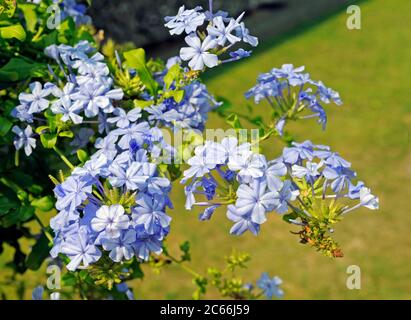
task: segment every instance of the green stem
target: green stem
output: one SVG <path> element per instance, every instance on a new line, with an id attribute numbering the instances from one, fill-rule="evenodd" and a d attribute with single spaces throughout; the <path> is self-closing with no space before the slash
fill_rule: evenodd
<path id="1" fill-rule="evenodd" d="M 34 217 L 37 222 L 40 226 L 42 230 L 42 231 L 46 236 L 48 240 L 49 240 L 52 245 L 54 241 L 53 238 L 38 216 L 36 215 L 38 214 L 34 214 Z"/>
<path id="2" fill-rule="evenodd" d="M 166 257 L 167 257 L 172 261 L 178 265 L 184 270 L 192 275 L 197 278 L 203 278 L 203 276 L 198 273 L 194 270 L 184 264 L 179 260 L 172 256 L 168 253 L 165 253 Z"/>
<path id="3" fill-rule="evenodd" d="M 66 157 L 55 145 L 53 148 L 53 149 L 60 157 L 71 170 L 73 170 L 75 167 Z"/>

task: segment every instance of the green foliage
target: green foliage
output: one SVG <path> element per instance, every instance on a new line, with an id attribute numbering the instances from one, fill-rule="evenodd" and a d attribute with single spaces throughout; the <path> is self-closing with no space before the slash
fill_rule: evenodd
<path id="1" fill-rule="evenodd" d="M 124 56 L 126 63 L 129 68 L 135 68 L 142 82 L 147 88 L 150 93 L 155 97 L 158 89 L 158 84 L 153 78 L 148 68 L 147 68 L 145 51 L 141 48 L 135 49 L 130 51 L 124 52 Z"/>

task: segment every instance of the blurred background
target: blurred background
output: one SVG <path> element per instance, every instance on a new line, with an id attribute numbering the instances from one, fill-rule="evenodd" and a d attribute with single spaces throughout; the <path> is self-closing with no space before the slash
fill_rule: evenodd
<path id="1" fill-rule="evenodd" d="M 335 237 L 344 250 L 345 256 L 339 259 L 330 259 L 299 243 L 297 237 L 290 233 L 294 228 L 284 223 L 279 216 L 272 214 L 257 238 L 249 233 L 237 238 L 229 235 L 230 224 L 222 210 L 217 212 L 211 221 L 199 222 L 197 213 L 184 210 L 184 197 L 181 186 L 175 185 L 172 231 L 169 237 L 170 250 L 177 252 L 179 243 L 189 239 L 192 246 L 192 268 L 202 272 L 208 267 L 220 267 L 233 249 L 250 252 L 252 256 L 250 267 L 245 273 L 245 278 L 254 282 L 264 270 L 284 280 L 285 299 L 411 299 L 411 239 L 409 232 L 411 217 L 409 202 L 411 195 L 411 151 L 410 138 L 411 116 L 411 0 L 379 0 L 357 1 L 329 0 L 215 0 L 215 6 L 238 14 L 247 9 L 246 23 L 252 33 L 260 37 L 260 44 L 251 57 L 240 62 L 217 68 L 206 74 L 206 83 L 213 94 L 226 97 L 238 112 L 247 110 L 247 102 L 242 94 L 254 85 L 257 75 L 286 63 L 305 66 L 313 79 L 320 80 L 339 92 L 344 102 L 343 106 L 328 108 L 329 123 L 325 132 L 313 121 L 298 122 L 287 127 L 297 141 L 309 139 L 315 143 L 329 145 L 352 163 L 360 178 L 366 182 L 380 198 L 381 209 L 377 211 L 357 210 L 336 227 Z M 106 36 L 121 42 L 131 41 L 146 48 L 151 57 L 170 57 L 183 45 L 183 38 L 170 39 L 163 25 L 162 16 L 175 14 L 181 4 L 191 7 L 199 4 L 205 6 L 208 0 L 137 0 L 100 0 L 95 2 L 91 14 L 97 26 L 105 30 Z M 136 299 L 189 299 L 194 289 L 190 276 L 177 267 L 171 266 L 159 274 L 145 267 L 146 276 L 143 282 L 137 280 L 133 283 Z M 22 278 L 16 277 L 13 288 L 19 296 L 19 288 L 32 288 L 45 280 L 46 274 L 29 272 Z M 348 290 L 346 286 L 346 268 L 351 265 L 357 265 L 361 268 L 362 286 L 361 290 Z M 362 30 L 349 30 L 346 26 L 348 15 L 346 11 L 349 4 L 357 4 L 361 7 Z M 263 145 L 267 158 L 277 157 L 282 149 L 281 143 L 273 140 Z M 228 128 L 224 121 L 213 113 L 208 123 L 208 128 Z M 6 253 L 0 257 L 0 269 L 3 274 L 8 271 L 3 262 L 11 259 L 6 246 Z M 254 108 L 256 115 L 264 115 L 264 106 Z M 218 298 L 217 293 L 210 292 L 207 298 Z"/>

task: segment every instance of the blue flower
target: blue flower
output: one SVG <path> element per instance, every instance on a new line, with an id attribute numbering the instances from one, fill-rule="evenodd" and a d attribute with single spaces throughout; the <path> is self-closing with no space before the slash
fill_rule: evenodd
<path id="1" fill-rule="evenodd" d="M 279 286 L 283 283 L 281 279 L 277 276 L 272 278 L 271 279 L 267 272 L 263 273 L 262 274 L 260 278 L 257 282 L 257 287 L 263 290 L 264 294 L 268 299 L 272 299 L 273 297 L 274 296 L 278 298 L 282 298 L 284 296 L 284 292 Z"/>
<path id="2" fill-rule="evenodd" d="M 326 167 L 323 171 L 323 173 L 324 177 L 328 180 L 332 180 L 331 187 L 334 192 L 338 193 L 342 192 L 343 189 L 348 186 L 352 178 L 354 178 L 356 174 L 351 170 L 345 167 L 335 167 L 337 168 Z"/>
<path id="3" fill-rule="evenodd" d="M 316 82 L 314 81 L 311 83 L 314 84 L 318 89 L 318 95 L 323 102 L 328 104 L 332 102 L 331 101 L 338 105 L 340 105 L 343 103 L 340 97 L 339 93 L 330 88 L 326 87 L 321 81 Z"/>
<path id="4" fill-rule="evenodd" d="M 165 214 L 165 204 L 164 197 L 157 195 L 151 196 L 143 193 L 138 195 L 136 203 L 138 205 L 134 208 L 132 217 L 134 225 L 144 225 L 145 231 L 149 234 L 154 234 L 159 224 L 163 228 L 167 228 L 170 224 L 172 218 Z"/>
<path id="5" fill-rule="evenodd" d="M 141 182 L 140 171 L 142 164 L 138 162 L 133 162 L 126 168 L 124 168 L 117 163 L 114 162 L 110 167 L 109 170 L 111 174 L 109 178 L 111 185 L 115 187 L 121 187 L 125 185 L 127 189 L 133 191 L 138 189 L 137 183 Z"/>
<path id="6" fill-rule="evenodd" d="M 305 178 L 308 183 L 313 184 L 315 181 L 320 175 L 319 169 L 323 166 L 322 162 L 318 163 L 307 161 L 304 166 L 294 165 L 292 167 L 292 175 L 299 178 Z"/>
<path id="7" fill-rule="evenodd" d="M 82 117 L 78 115 L 78 112 L 82 110 L 84 108 L 79 104 L 72 104 L 71 100 L 70 100 L 66 98 L 61 100 L 60 101 L 58 105 L 53 105 L 52 107 L 52 111 L 56 114 L 61 114 L 63 115 L 61 119 L 64 123 L 70 120 L 75 124 L 79 124 L 82 123 L 83 119 Z"/>
<path id="8" fill-rule="evenodd" d="M 142 260 L 148 260 L 149 256 L 151 252 L 158 254 L 162 253 L 162 241 L 165 235 L 164 231 L 161 230 L 157 227 L 154 234 L 147 233 L 145 230 L 144 225 L 136 226 L 136 230 L 137 236 L 136 241 L 134 244 L 134 251 L 136 257 Z"/>
<path id="9" fill-rule="evenodd" d="M 275 206 L 275 211 L 279 213 L 280 214 L 286 213 L 288 210 L 288 206 L 289 202 L 294 201 L 297 197 L 299 195 L 299 191 L 295 189 L 294 188 L 290 180 L 285 180 L 280 190 L 275 192 L 274 198 Z"/>
<path id="10" fill-rule="evenodd" d="M 372 210 L 377 210 L 379 207 L 379 198 L 371 194 L 371 192 L 369 188 L 363 187 L 360 191 L 360 205 Z"/>
<path id="11" fill-rule="evenodd" d="M 258 224 L 263 224 L 266 220 L 266 213 L 273 210 L 275 206 L 275 192 L 269 191 L 267 193 L 267 185 L 265 181 L 259 181 L 256 178 L 250 186 L 245 184 L 240 185 L 237 191 L 237 200 L 235 204 L 238 213 L 244 215 L 251 212 L 251 221 Z"/>
<path id="12" fill-rule="evenodd" d="M 254 179 L 262 177 L 267 166 L 267 164 L 264 155 L 256 154 L 250 151 L 245 151 L 238 154 L 235 154 L 231 156 L 228 162 L 228 168 L 233 171 L 236 171 L 239 177 L 244 181 L 250 181 L 250 179 Z"/>
<path id="13" fill-rule="evenodd" d="M 359 199 L 360 197 L 360 190 L 365 186 L 364 182 L 360 181 L 357 181 L 359 182 L 355 185 L 351 182 L 349 183 L 348 190 L 348 197 L 351 199 Z"/>
<path id="14" fill-rule="evenodd" d="M 218 204 L 215 204 L 217 205 L 212 205 L 208 207 L 204 210 L 204 212 L 199 215 L 199 220 L 203 221 L 208 220 L 210 220 L 216 209 L 222 205 Z"/>
<path id="15" fill-rule="evenodd" d="M 114 108 L 112 104 L 112 100 L 121 100 L 123 97 L 123 91 L 120 89 L 109 90 L 111 85 L 107 83 L 97 82 L 91 82 L 85 84 L 79 88 L 79 91 L 73 94 L 72 94 L 71 98 L 75 101 L 74 104 L 83 108 L 84 108 L 86 117 L 92 118 L 98 115 L 100 110 L 106 113 L 110 113 L 114 111 Z"/>
<path id="16" fill-rule="evenodd" d="M 254 234 L 254 235 L 258 235 L 260 229 L 260 225 L 256 223 L 251 220 L 251 212 L 244 214 L 238 212 L 238 208 L 237 207 L 233 205 L 229 205 L 227 209 L 228 209 L 227 214 L 227 218 L 235 223 L 230 230 L 230 234 L 237 235 L 241 235 L 248 230 Z"/>
<path id="17" fill-rule="evenodd" d="M 157 174 L 157 167 L 155 164 L 146 162 L 147 163 L 142 163 L 139 172 L 139 176 L 135 178 L 135 182 L 137 186 L 140 191 L 147 191 L 151 194 L 158 194 L 160 195 L 164 194 L 164 190 L 170 186 L 170 181 L 166 178 L 156 176 Z"/>
<path id="18" fill-rule="evenodd" d="M 142 116 L 141 114 L 141 110 L 142 109 L 138 108 L 133 109 L 127 113 L 122 109 L 118 108 L 114 111 L 114 115 L 116 115 L 116 117 L 110 118 L 106 121 L 110 123 L 116 123 L 117 128 L 124 128 L 128 127 L 131 123 L 135 122 Z"/>
<path id="19" fill-rule="evenodd" d="M 30 125 L 29 125 L 23 130 L 17 126 L 12 127 L 13 134 L 14 132 L 17 136 L 14 140 L 14 145 L 17 151 L 18 150 L 24 147 L 24 149 L 26 156 L 30 156 L 32 152 L 33 149 L 36 148 L 36 140 L 32 137 L 33 133 L 32 129 Z"/>
<path id="20" fill-rule="evenodd" d="M 44 288 L 43 286 L 38 286 L 34 288 L 32 292 L 32 300 L 43 300 Z"/>
<path id="21" fill-rule="evenodd" d="M 218 65 L 218 59 L 217 55 L 208 52 L 208 51 L 217 47 L 217 42 L 210 36 L 206 37 L 203 42 L 195 35 L 190 35 L 185 38 L 185 40 L 189 47 L 185 47 L 180 50 L 180 55 L 181 59 L 185 61 L 189 61 L 189 67 L 194 70 L 203 70 L 205 66 L 212 68 Z"/>
<path id="22" fill-rule="evenodd" d="M 207 28 L 208 34 L 213 37 L 214 37 L 217 42 L 219 46 L 225 46 L 227 40 L 230 44 L 234 44 L 242 40 L 240 38 L 232 34 L 239 26 L 238 21 L 234 19 L 230 19 L 227 27 L 224 22 L 223 17 L 218 16 L 213 19 L 211 24 Z M 241 17 L 245 14 L 242 14 L 238 20 L 241 20 Z"/>
<path id="23" fill-rule="evenodd" d="M 272 161 L 268 164 L 269 166 L 265 172 L 265 176 L 267 181 L 267 185 L 270 190 L 272 191 L 276 191 L 282 188 L 283 184 L 283 183 L 280 177 L 285 176 L 287 173 L 287 168 L 283 162 L 277 161 Z"/>
<path id="24" fill-rule="evenodd" d="M 236 29 L 237 33 L 237 36 L 241 38 L 244 42 L 249 44 L 254 47 L 258 46 L 258 44 L 259 42 L 257 37 L 253 36 L 250 35 L 249 31 L 245 26 L 244 22 L 242 22 L 239 24 L 239 28 Z"/>
<path id="25" fill-rule="evenodd" d="M 306 160 L 306 159 L 311 161 L 313 158 L 313 145 L 310 141 L 306 141 L 302 143 L 297 143 L 293 142 L 292 147 L 288 147 L 283 149 L 283 155 L 282 153 L 283 161 L 288 164 L 292 165 L 301 162 L 301 160 Z"/>
<path id="26" fill-rule="evenodd" d="M 144 141 L 145 136 L 149 131 L 150 127 L 148 123 L 146 122 L 141 122 L 137 124 L 135 123 L 126 128 L 120 128 L 113 131 L 112 132 L 113 135 L 121 136 L 121 137 L 117 145 L 123 149 L 128 149 L 131 141 L 134 140 L 140 145 L 142 145 Z"/>
<path id="27" fill-rule="evenodd" d="M 105 138 L 97 138 L 96 142 L 95 143 L 95 148 L 99 150 L 95 153 L 95 156 L 99 156 L 99 155 L 103 154 L 110 160 L 114 159 L 117 154 L 117 152 L 116 143 L 118 139 L 118 136 L 112 134 L 108 134 Z"/>
<path id="28" fill-rule="evenodd" d="M 117 238 L 109 238 L 111 239 L 103 238 L 102 241 L 102 246 L 106 251 L 110 251 L 109 256 L 114 262 L 120 262 L 124 260 L 130 260 L 134 255 L 134 250 L 133 245 L 136 240 L 136 232 L 130 228 L 129 230 L 125 230 L 121 231 L 121 235 Z"/>
<path id="29" fill-rule="evenodd" d="M 85 227 L 81 227 L 78 232 L 74 234 L 65 241 L 62 249 L 62 253 L 68 256 L 71 260 L 67 267 L 68 271 L 73 271 L 77 269 L 81 265 L 82 268 L 86 268 L 91 264 L 99 260 L 101 256 L 101 252 L 94 244 L 90 243 L 90 240 L 87 234 L 87 231 Z"/>
<path id="30" fill-rule="evenodd" d="M 92 190 L 92 186 L 88 176 L 84 177 L 78 177 L 72 176 L 67 178 L 63 183 L 55 188 L 55 192 L 57 193 L 58 197 L 56 204 L 56 208 L 59 210 L 65 210 L 74 211 L 83 201 L 87 199 L 88 194 L 91 194 Z"/>
<path id="31" fill-rule="evenodd" d="M 230 53 L 230 57 L 231 57 L 235 59 L 240 59 L 248 57 L 251 55 L 251 51 L 247 51 L 241 48 L 235 51 L 231 52 Z"/>
<path id="32" fill-rule="evenodd" d="M 104 235 L 110 239 L 117 238 L 121 235 L 121 230 L 126 230 L 129 226 L 129 217 L 125 213 L 123 206 L 119 205 L 112 205 L 110 206 L 104 205 L 96 211 L 96 217 L 91 220 L 91 227 L 94 231 L 99 232 L 103 232 L 104 230 Z"/>
<path id="33" fill-rule="evenodd" d="M 196 31 L 199 26 L 203 25 L 206 17 L 203 13 L 198 12 L 203 8 L 197 7 L 194 9 L 189 10 L 185 10 L 185 6 L 180 6 L 179 10 L 177 15 L 173 17 L 165 17 L 166 22 L 165 26 L 170 29 L 170 35 L 179 35 L 183 33 L 189 34 Z"/>
<path id="34" fill-rule="evenodd" d="M 20 103 L 29 106 L 28 112 L 32 114 L 33 113 L 37 113 L 47 109 L 50 103 L 46 98 L 51 94 L 50 89 L 43 88 L 40 82 L 33 82 L 29 86 L 31 93 L 21 93 L 19 96 Z"/>

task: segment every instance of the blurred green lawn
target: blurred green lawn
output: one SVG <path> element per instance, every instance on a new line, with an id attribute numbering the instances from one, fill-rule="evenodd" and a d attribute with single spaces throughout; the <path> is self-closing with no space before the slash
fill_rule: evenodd
<path id="1" fill-rule="evenodd" d="M 170 251 L 177 252 L 179 243 L 189 239 L 192 245 L 192 268 L 202 272 L 209 266 L 220 267 L 233 248 L 252 253 L 252 260 L 245 276 L 246 280 L 255 281 L 263 270 L 284 279 L 285 299 L 411 299 L 411 238 L 408 231 L 411 227 L 411 215 L 407 206 L 411 197 L 411 150 L 410 146 L 411 104 L 411 0 L 371 0 L 362 3 L 362 30 L 351 31 L 346 28 L 346 13 L 342 12 L 312 26 L 262 45 L 250 59 L 219 69 L 209 75 L 207 83 L 211 92 L 229 99 L 240 113 L 246 112 L 246 102 L 242 94 L 253 85 L 258 74 L 287 63 L 305 65 L 312 78 L 320 80 L 340 92 L 345 104 L 341 107 L 330 106 L 327 110 L 329 118 L 327 129 L 324 133 L 314 121 L 303 121 L 290 125 L 288 129 L 298 141 L 309 139 L 316 143 L 329 145 L 352 163 L 360 178 L 366 182 L 380 198 L 381 208 L 378 212 L 363 209 L 356 211 L 337 226 L 335 236 L 344 249 L 345 257 L 341 259 L 326 258 L 307 246 L 299 245 L 297 237 L 289 232 L 293 228 L 281 221 L 280 215 L 272 214 L 258 237 L 248 234 L 241 237 L 229 236 L 230 225 L 221 209 L 209 222 L 198 222 L 197 213 L 184 211 L 184 199 L 180 185 L 174 203 L 172 231 L 169 237 Z M 136 299 L 189 299 L 194 289 L 189 275 L 176 266 L 171 266 L 158 275 L 147 267 L 145 281 L 135 281 Z M 347 276 L 346 269 L 349 265 L 359 265 L 362 272 L 362 290 L 348 290 L 345 285 Z M 282 147 L 275 139 L 263 146 L 268 158 L 277 157 Z M 227 128 L 222 119 L 212 115 L 207 128 Z M 45 281 L 46 275 L 28 273 L 30 285 Z M 265 115 L 266 106 L 259 105 L 255 114 Z M 210 292 L 209 298 L 218 298 L 215 292 Z M 0 258 L 0 269 L 5 266 Z"/>

